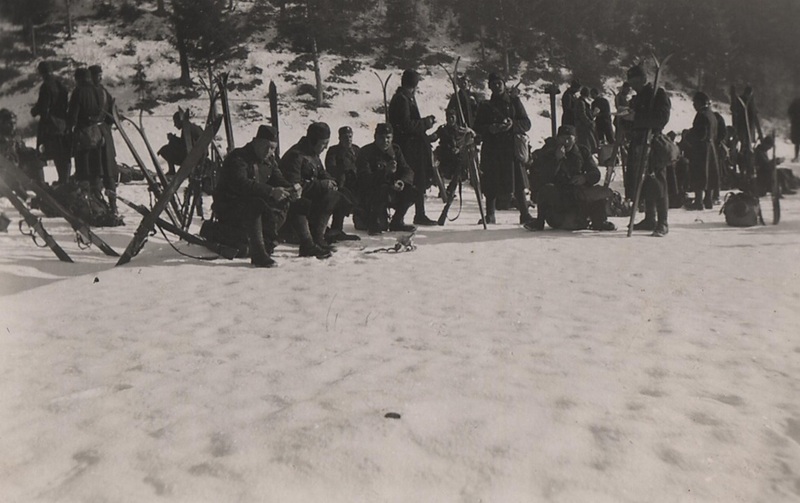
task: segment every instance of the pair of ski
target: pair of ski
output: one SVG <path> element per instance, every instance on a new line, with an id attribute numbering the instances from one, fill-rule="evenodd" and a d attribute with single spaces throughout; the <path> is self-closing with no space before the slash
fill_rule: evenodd
<path id="1" fill-rule="evenodd" d="M 3 156 L 0 156 L 0 169 L 10 180 L 3 179 L 0 183 L 0 195 L 7 198 L 17 210 L 31 229 L 29 233 L 37 244 L 36 238 L 37 234 L 60 260 L 66 262 L 73 262 L 69 256 L 46 230 L 43 225 L 40 218 L 35 216 L 25 204 L 9 187 L 8 181 L 13 181 L 25 188 L 33 191 L 39 198 L 41 202 L 67 221 L 76 233 L 76 239 L 80 246 L 85 247 L 94 245 L 106 255 L 116 257 L 120 255 L 101 238 L 90 229 L 89 225 L 66 209 L 45 189 L 38 183 L 30 178 L 12 162 Z"/>
<path id="2" fill-rule="evenodd" d="M 755 171 L 754 162 L 754 144 L 751 132 L 751 119 L 748 111 L 750 102 L 745 100 L 735 92 L 735 88 L 731 86 L 731 95 L 732 105 L 734 104 L 733 99 L 737 100 L 743 111 L 743 117 L 747 132 L 747 147 L 745 161 L 748 164 L 745 170 L 746 175 L 749 176 Z M 773 167 L 771 185 L 771 197 L 773 213 L 772 225 L 777 225 L 780 221 L 781 215 L 780 200 L 781 194 L 776 157 L 776 135 L 773 130 L 772 137 L 773 141 L 772 150 L 772 161 Z M 752 195 L 757 197 L 758 190 L 755 187 L 754 175 L 745 183 Z M 756 121 L 757 132 L 761 135 L 761 128 Z"/>

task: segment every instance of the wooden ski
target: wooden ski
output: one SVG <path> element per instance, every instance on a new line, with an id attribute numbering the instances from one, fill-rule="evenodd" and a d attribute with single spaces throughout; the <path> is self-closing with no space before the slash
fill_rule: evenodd
<path id="1" fill-rule="evenodd" d="M 649 167 L 649 160 L 653 135 L 652 129 L 647 128 L 646 139 L 638 172 L 636 175 L 637 184 L 627 232 L 627 237 L 631 237 L 633 230 L 639 202 L 641 195 L 643 183 Z M 670 53 L 661 63 L 653 56 L 655 63 L 656 69 L 653 86 L 653 94 L 650 104 L 650 114 L 652 115 L 659 86 L 658 87 L 661 69 L 668 61 L 673 56 Z"/>
<path id="2" fill-rule="evenodd" d="M 19 183 L 33 191 L 40 199 L 43 203 L 49 207 L 67 221 L 76 233 L 80 242 L 88 244 L 95 244 L 105 255 L 118 257 L 119 255 L 115 250 L 102 239 L 94 233 L 86 223 L 78 217 L 71 213 L 65 208 L 48 192 L 36 182 L 23 173 L 17 166 L 3 156 L 0 156 L 0 168 L 8 175 Z"/>
<path id="3" fill-rule="evenodd" d="M 0 197 L 6 197 L 17 210 L 30 229 L 30 232 L 26 233 L 22 230 L 22 222 L 20 222 L 20 231 L 24 234 L 29 235 L 37 246 L 40 246 L 36 238 L 37 235 L 44 240 L 46 246 L 50 248 L 60 261 L 73 263 L 71 257 L 65 252 L 51 235 L 47 232 L 42 223 L 41 218 L 34 216 L 23 201 L 2 181 L 0 181 Z"/>
<path id="4" fill-rule="evenodd" d="M 159 217 L 156 220 L 155 224 L 163 230 L 171 233 L 191 244 L 202 246 L 223 257 L 230 260 L 238 256 L 239 250 L 235 248 L 221 244 L 208 241 L 203 238 L 190 233 Z M 142 205 L 137 204 L 118 195 L 118 200 L 122 202 L 139 213 L 144 217 L 148 216 L 151 210 Z"/>
<path id="5" fill-rule="evenodd" d="M 213 123 L 208 125 L 181 165 L 176 174 L 160 195 L 153 208 L 147 216 L 143 218 L 136 231 L 133 238 L 120 258 L 116 265 L 123 265 L 129 262 L 140 250 L 144 245 L 150 232 L 161 214 L 167 207 L 182 183 L 188 178 L 192 171 L 203 159 L 207 155 L 207 150 L 222 122 L 222 117 L 216 119 Z"/>

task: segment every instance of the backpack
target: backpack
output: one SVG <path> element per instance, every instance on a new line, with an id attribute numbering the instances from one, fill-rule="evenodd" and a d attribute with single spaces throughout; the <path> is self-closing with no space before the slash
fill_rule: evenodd
<path id="1" fill-rule="evenodd" d="M 750 227 L 758 225 L 765 225 L 762 215 L 758 198 L 742 192 L 736 193 L 731 192 L 726 195 L 725 200 L 720 210 L 720 214 L 724 213 L 726 222 L 728 225 L 736 227 Z"/>

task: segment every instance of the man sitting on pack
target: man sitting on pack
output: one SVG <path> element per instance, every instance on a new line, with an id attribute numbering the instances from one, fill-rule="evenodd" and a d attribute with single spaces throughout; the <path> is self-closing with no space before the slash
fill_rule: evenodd
<path id="1" fill-rule="evenodd" d="M 176 129 L 181 132 L 180 136 L 171 133 L 167 133 L 168 143 L 159 149 L 158 154 L 168 162 L 168 175 L 174 176 L 176 172 L 176 166 L 180 166 L 188 154 L 187 143 L 194 144 L 200 137 L 203 132 L 202 127 L 188 121 L 188 131 L 184 131 L 184 120 L 183 113 L 189 113 L 179 109 L 173 116 L 173 124 Z M 189 138 L 185 137 L 188 133 Z"/>
<path id="2" fill-rule="evenodd" d="M 261 125 L 253 139 L 243 147 L 233 150 L 225 159 L 219 173 L 218 182 L 213 198 L 213 209 L 220 224 L 235 227 L 244 227 L 249 247 L 251 262 L 255 267 L 271 267 L 277 264 L 271 256 L 276 244 L 278 230 L 284 223 L 290 201 L 299 197 L 299 187 L 292 187 L 277 167 L 274 155 L 277 144 L 277 135 L 274 127 Z"/>
<path id="3" fill-rule="evenodd" d="M 360 148 L 353 143 L 353 129 L 347 125 L 338 129 L 339 143 L 330 147 L 326 153 L 325 162 L 325 167 L 328 173 L 333 177 L 337 184 L 338 190 L 343 198 L 347 199 L 349 206 L 353 208 L 354 224 L 361 218 L 358 208 L 359 202 L 357 197 L 358 189 L 356 162 Z M 345 233 L 343 229 L 344 220 L 348 212 L 344 211 L 336 211 L 333 213 L 330 231 L 326 235 L 326 240 L 332 242 L 351 240 L 360 240 L 359 236 Z M 362 226 L 357 224 L 356 229 Z"/>
<path id="4" fill-rule="evenodd" d="M 343 211 L 347 213 L 349 202 L 339 194 L 337 183 L 325 169 L 320 158 L 321 153 L 327 148 L 330 136 L 330 127 L 324 121 L 310 124 L 305 135 L 284 154 L 279 163 L 279 167 L 289 183 L 302 185 L 302 198 L 290 204 L 289 222 L 300 241 L 300 257 L 313 257 L 321 259 L 330 257 L 335 248 L 327 243 L 325 236 L 328 221 L 334 212 Z"/>
<path id="5" fill-rule="evenodd" d="M 527 230 L 534 231 L 543 230 L 546 221 L 551 227 L 572 230 L 589 228 L 600 231 L 608 231 L 615 230 L 615 225 L 607 220 L 607 203 L 613 195 L 612 191 L 606 187 L 594 185 L 600 180 L 601 174 L 590 152 L 585 146 L 576 144 L 575 126 L 563 125 L 558 130 L 555 148 L 542 151 L 539 161 L 541 168 L 538 174 L 541 185 L 538 191 L 537 200 L 538 213 L 537 218 L 523 225 Z"/>
<path id="6" fill-rule="evenodd" d="M 389 124 L 382 123 L 377 125 L 374 135 L 374 142 L 363 147 L 357 161 L 359 179 L 361 187 L 360 192 L 366 215 L 369 235 L 376 235 L 386 230 L 412 232 L 417 228 L 413 225 L 405 224 L 404 217 L 410 206 L 414 204 L 417 193 L 413 185 L 414 173 L 407 163 L 399 146 L 393 143 L 393 127 Z M 391 222 L 387 224 L 387 212 L 390 207 L 395 209 Z"/>

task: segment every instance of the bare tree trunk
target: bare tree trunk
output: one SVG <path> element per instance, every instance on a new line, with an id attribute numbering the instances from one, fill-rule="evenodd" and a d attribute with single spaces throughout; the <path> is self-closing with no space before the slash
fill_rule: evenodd
<path id="1" fill-rule="evenodd" d="M 191 84 L 190 68 L 187 50 L 181 29 L 176 27 L 176 43 L 179 53 L 179 61 L 181 70 L 180 83 L 185 86 L 190 86 Z"/>
<path id="2" fill-rule="evenodd" d="M 320 67 L 319 62 L 319 53 L 318 51 L 316 37 L 312 37 L 312 54 L 314 66 L 315 79 L 316 83 L 316 106 L 321 107 L 324 101 L 323 88 L 322 89 L 323 84 L 322 80 Z"/>
<path id="3" fill-rule="evenodd" d="M 31 49 L 33 58 L 36 58 L 38 55 L 37 45 L 35 31 L 35 25 L 28 19 L 27 24 L 29 29 Z"/>
<path id="4" fill-rule="evenodd" d="M 65 0 L 67 17 L 67 21 L 68 39 L 72 39 L 73 35 L 73 27 L 71 9 L 71 0 Z"/>
<path id="5" fill-rule="evenodd" d="M 164 0 L 157 0 L 157 6 L 156 15 L 166 15 L 166 10 Z"/>

